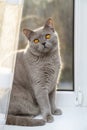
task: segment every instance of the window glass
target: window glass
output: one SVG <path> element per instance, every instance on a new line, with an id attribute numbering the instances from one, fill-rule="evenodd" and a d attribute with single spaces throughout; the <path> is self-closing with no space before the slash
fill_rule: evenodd
<path id="1" fill-rule="evenodd" d="M 22 30 L 25 26 L 26 27 L 33 29 L 37 28 L 43 25 L 43 24 L 46 20 L 48 17 L 52 17 L 54 19 L 55 23 L 55 27 L 59 35 L 60 43 L 60 49 L 62 62 L 63 66 L 62 71 L 60 78 L 60 81 L 58 85 L 58 89 L 61 90 L 73 90 L 73 82 L 74 64 L 74 55 L 73 57 L 74 51 L 74 1 L 72 0 L 37 0 L 25 0 L 24 3 L 23 18 L 22 16 L 21 28 Z M 27 42 L 25 37 L 23 35 L 21 30 L 19 44 L 19 49 L 23 48 L 25 47 Z"/>

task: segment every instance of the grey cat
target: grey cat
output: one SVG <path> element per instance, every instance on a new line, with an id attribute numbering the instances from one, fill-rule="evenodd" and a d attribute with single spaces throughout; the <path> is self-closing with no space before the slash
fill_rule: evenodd
<path id="1" fill-rule="evenodd" d="M 35 126 L 44 125 L 46 121 L 47 122 L 53 122 L 53 118 L 52 114 L 55 115 L 61 115 L 62 111 L 61 110 L 56 108 L 55 101 L 56 85 L 60 75 L 61 69 L 61 65 L 60 54 L 58 38 L 57 32 L 55 31 L 53 22 L 52 18 L 49 18 L 46 22 L 44 26 L 38 29 L 33 31 L 28 29 L 24 29 L 23 31 L 26 37 L 28 38 L 29 42 L 28 46 L 22 51 L 18 52 L 16 62 L 14 77 L 13 86 L 11 94 L 10 102 L 7 119 L 7 124 L 15 125 L 30 126 Z M 41 113 L 43 117 L 43 119 L 33 119 L 32 116 L 36 116 L 37 115 Z"/>

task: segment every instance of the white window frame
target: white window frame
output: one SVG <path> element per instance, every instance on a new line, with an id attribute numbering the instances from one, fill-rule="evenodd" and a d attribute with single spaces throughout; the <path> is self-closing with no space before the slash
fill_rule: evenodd
<path id="1" fill-rule="evenodd" d="M 57 104 L 60 106 L 68 107 L 72 106 L 73 107 L 78 106 L 85 107 L 83 106 L 87 107 L 87 77 L 86 79 L 87 75 L 87 62 L 86 58 L 87 52 L 87 0 L 74 0 L 75 4 L 74 7 L 75 5 L 74 11 L 75 9 L 74 18 L 74 91 L 61 91 L 57 92 Z"/>

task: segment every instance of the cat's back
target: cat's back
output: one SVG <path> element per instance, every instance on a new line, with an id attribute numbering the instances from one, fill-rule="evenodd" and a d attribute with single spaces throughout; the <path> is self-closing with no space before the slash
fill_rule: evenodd
<path id="1" fill-rule="evenodd" d="M 14 79 L 13 83 L 16 84 L 14 83 L 18 84 L 16 83 L 21 84 L 23 84 L 21 85 L 25 84 L 26 80 L 25 82 L 26 76 L 26 72 L 24 62 L 23 56 L 24 54 L 24 50 L 21 50 L 17 52 L 16 62 L 15 67 L 14 75 Z"/>

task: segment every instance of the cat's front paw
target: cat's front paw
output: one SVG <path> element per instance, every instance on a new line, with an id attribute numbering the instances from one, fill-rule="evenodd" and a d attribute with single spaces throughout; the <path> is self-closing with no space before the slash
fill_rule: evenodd
<path id="1" fill-rule="evenodd" d="M 60 109 L 56 109 L 51 113 L 54 115 L 62 115 L 62 110 Z"/>
<path id="2" fill-rule="evenodd" d="M 44 119 L 46 122 L 51 123 L 55 120 L 54 119 L 52 115 L 51 114 L 47 114 Z"/>

